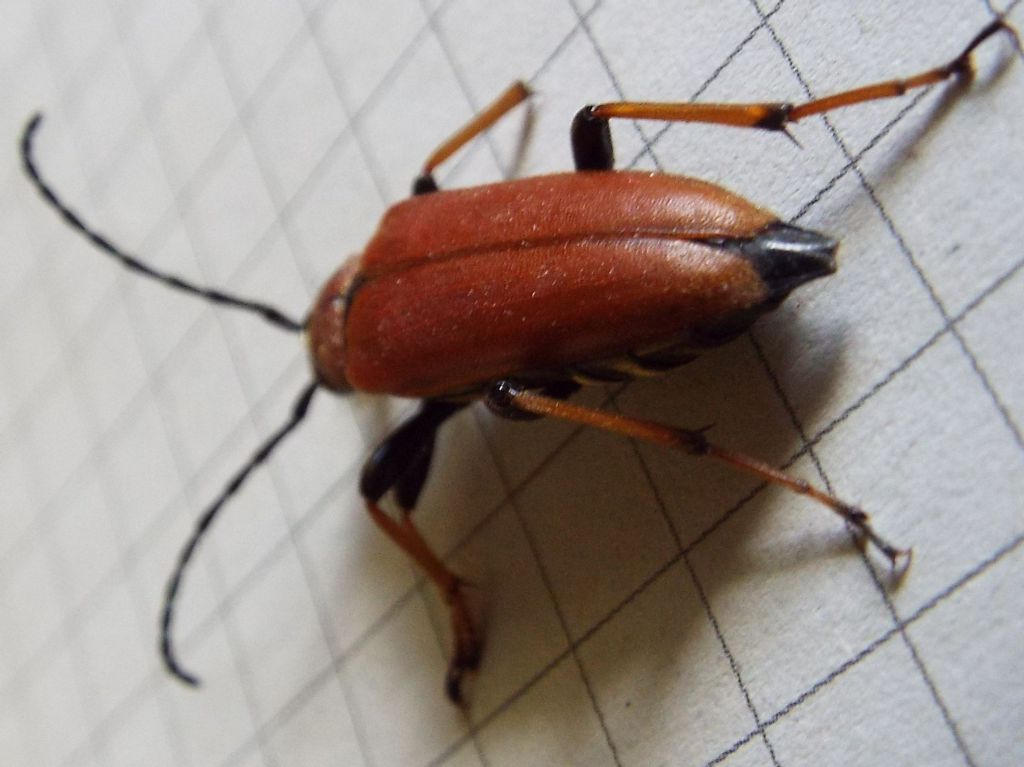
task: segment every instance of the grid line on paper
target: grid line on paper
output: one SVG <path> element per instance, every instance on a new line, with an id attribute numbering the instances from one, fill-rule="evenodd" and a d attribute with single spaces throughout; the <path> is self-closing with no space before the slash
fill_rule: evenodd
<path id="1" fill-rule="evenodd" d="M 187 331 L 180 344 L 172 351 L 168 361 L 160 366 L 151 378 L 152 380 L 159 376 L 166 365 L 171 365 L 175 356 L 180 352 L 181 347 L 187 345 L 186 342 L 193 338 L 196 330 L 197 330 L 197 325 Z M 379 92 L 379 90 L 375 90 L 368 99 L 366 104 L 359 111 L 367 109 L 370 104 L 372 104 L 375 99 L 375 94 Z M 207 172 L 211 172 L 211 167 L 209 163 L 204 163 L 202 167 Z M 196 185 L 197 181 L 195 178 L 188 181 L 189 185 Z M 418 37 L 413 43 L 414 47 L 418 43 L 420 38 Z M 279 63 L 278 67 L 283 67 L 285 63 Z M 146 241 L 147 245 L 152 245 L 148 239 Z M 86 469 L 87 465 L 83 464 L 82 469 Z M 200 323 L 206 322 L 205 319 L 201 319 Z M 290 201 L 285 205 L 289 205 L 294 201 Z M 225 439 L 224 442 L 229 441 L 229 439 Z M 272 73 L 266 77 L 271 77 Z M 241 268 L 245 268 L 245 263 Z M 74 629 L 74 624 L 70 627 Z M 300 194 L 301 192 L 301 186 L 300 188 Z M 131 408 L 129 408 L 130 413 Z"/>
<path id="2" fill-rule="evenodd" d="M 950 324 L 950 317 L 944 304 L 908 245 L 905 237 L 901 234 L 870 183 L 859 168 L 853 155 L 836 130 L 828 115 L 824 115 L 823 119 L 829 132 L 851 166 L 895 241 L 900 251 L 910 264 L 927 291 L 930 298 L 942 316 L 944 323 Z M 975 355 L 955 327 L 951 327 L 951 333 L 968 359 L 984 389 L 991 398 L 1007 427 L 1012 433 L 1019 447 L 1024 451 L 1024 441 L 1019 428 L 1010 415 L 1006 407 L 993 387 L 987 375 L 980 365 Z M 769 31 L 791 69 L 809 98 L 814 97 L 807 83 L 789 54 L 784 43 L 779 39 L 771 25 L 768 26 Z M 756 9 L 757 0 L 749 0 Z"/>
<path id="3" fill-rule="evenodd" d="M 242 687 L 245 702 L 254 729 L 262 717 L 260 705 L 250 680 L 252 661 L 245 657 L 238 631 L 226 610 L 219 608 L 219 616 L 224 628 L 233 663 Z M 161 413 L 162 426 L 171 436 L 172 455 L 180 480 L 184 482 L 188 474 L 188 461 L 181 449 L 177 447 L 181 440 L 170 417 Z M 247 383 L 247 378 L 236 354 L 231 353 L 231 361 L 242 384 L 250 417 L 255 420 L 253 408 L 254 400 L 252 389 Z M 218 594 L 223 594 L 225 589 L 224 577 L 215 554 L 206 558 L 205 567 L 212 577 Z M 157 141 L 157 150 L 162 169 L 167 180 L 171 181 L 171 169 L 173 162 L 167 148 Z M 215 316 L 219 331 L 226 336 L 228 352 L 238 348 L 238 340 L 231 337 L 230 326 L 218 312 Z M 264 762 L 270 765 L 279 764 L 279 759 L 267 743 L 260 741 L 259 748 Z M 188 242 L 192 249 L 202 253 L 201 236 L 186 224 L 185 230 Z M 156 132 L 158 118 L 152 109 L 143 106 L 143 117 L 150 130 Z M 200 24 L 214 52 L 218 48 L 210 39 L 209 16 L 204 16 Z M 279 486 L 275 481 L 277 507 L 284 513 L 285 505 Z M 222 59 L 217 57 L 217 67 L 230 86 L 231 81 Z M 144 340 L 137 336 L 138 350 L 145 360 L 148 347 Z M 192 493 L 187 493 L 186 498 L 192 506 L 202 501 Z M 141 316 L 130 307 L 129 312 L 136 321 L 134 325 L 139 328 Z M 200 259 L 200 273 L 204 282 L 208 282 L 208 271 L 204 270 Z M 181 219 L 186 219 L 180 200 L 175 199 Z M 155 361 L 150 354 L 146 365 L 153 368 Z M 240 105 L 237 100 L 234 105 L 237 113 Z M 272 480 L 277 477 L 271 472 Z M 159 392 L 156 399 L 161 399 Z"/>
<path id="4" fill-rule="evenodd" d="M 262 717 L 255 700 L 253 691 L 248 688 L 246 694 L 253 718 L 253 728 L 254 732 L 259 733 L 258 722 Z M 233 652 L 236 658 L 236 663 L 243 663 L 239 675 L 244 681 L 246 675 L 245 670 L 245 666 L 248 662 L 239 657 L 241 649 L 237 639 L 234 642 Z M 265 760 L 276 761 L 276 757 L 268 751 L 268 747 L 265 742 L 259 741 L 260 749 Z M 219 600 L 222 606 L 220 609 L 221 619 L 224 620 L 227 614 L 223 608 L 224 600 Z M 276 207 L 280 210 L 284 208 L 286 203 L 277 199 Z M 287 505 L 279 495 L 279 505 L 284 511 Z M 208 19 L 204 18 L 204 22 L 207 34 L 209 34 Z M 250 412 L 252 412 L 252 394 L 250 390 L 249 398 Z M 283 68 L 287 66 L 287 61 L 283 62 L 278 62 L 279 68 Z M 207 164 L 203 169 L 207 172 L 212 172 L 212 167 Z M 247 132 L 243 120 L 242 127 L 243 134 Z M 224 63 L 222 58 L 218 63 L 223 69 Z M 245 377 L 238 369 L 240 378 L 244 381 Z M 228 349 L 234 348 L 234 344 L 228 343 Z M 271 474 L 276 481 L 276 472 L 272 471 Z M 300 553 L 299 559 L 301 563 L 303 559 Z M 278 197 L 278 195 L 274 195 L 271 191 L 272 197 Z M 303 28 L 309 29 L 308 24 Z M 236 102 L 236 109 L 240 106 Z M 280 493 L 280 486 L 277 482 L 279 491 Z M 227 326 L 222 325 L 222 330 Z M 320 614 L 324 611 L 320 609 Z M 312 584 L 309 585 L 312 590 Z"/>
<path id="5" fill-rule="evenodd" d="M 661 512 L 672 530 L 676 546 L 698 595 L 706 617 L 727 660 L 736 684 L 755 723 L 760 731 L 761 738 L 773 765 L 780 767 L 780 763 L 767 733 L 761 725 L 761 716 L 751 696 L 735 657 L 724 635 L 696 570 L 683 550 L 679 537 L 666 511 L 665 505 L 650 476 L 650 471 L 640 453 L 636 451 L 637 458 L 651 487 L 659 501 Z M 754 38 L 767 21 L 763 16 L 760 24 L 752 28 L 738 45 L 730 52 L 697 89 L 690 100 L 696 100 Z M 608 74 L 618 98 L 623 99 L 627 98 L 598 43 L 585 21 L 581 19 L 581 23 L 603 67 Z M 634 128 L 644 142 L 648 154 L 660 170 L 661 165 L 645 140 L 639 127 L 634 120 Z M 785 0 L 779 0 L 773 12 L 781 8 Z"/>
<path id="6" fill-rule="evenodd" d="M 780 761 L 769 737 L 761 715 L 758 711 L 747 686 L 744 681 L 737 661 L 727 642 L 696 570 L 684 553 L 683 561 L 686 566 L 691 579 L 696 587 L 703 607 L 733 674 L 755 723 L 757 732 L 768 753 L 772 763 L 776 767 L 780 767 Z"/>
<path id="7" fill-rule="evenodd" d="M 65 632 L 63 647 L 71 657 L 73 665 L 73 679 L 80 709 L 87 716 L 101 683 L 90 669 L 85 656 L 86 648 L 72 641 L 69 632 Z M 64 611 L 71 611 L 70 596 L 74 579 L 74 574 L 66 558 L 53 538 L 46 536 L 41 539 L 41 548 L 44 548 L 54 593 L 58 594 Z M 109 755 L 109 746 L 101 732 L 90 728 L 85 743 L 86 752 L 99 763 L 105 762 Z M 76 381 L 81 380 L 73 363 L 73 356 L 65 345 L 61 345 L 61 356 L 57 363 L 64 378 Z M 50 303 L 55 307 L 50 321 L 54 324 L 57 338 L 63 338 L 64 327 L 55 327 L 61 325 L 61 301 L 52 294 L 52 285 L 46 283 L 44 287 Z M 89 405 L 78 387 L 71 385 L 70 390 L 81 419 L 88 421 L 90 412 Z M 38 40 L 51 56 L 56 42 L 38 34 Z M 85 460 L 95 472 L 101 464 L 102 456 L 89 456 Z M 37 252 L 38 261 L 45 263 L 42 252 Z M 36 473 L 41 471 L 40 467 L 35 467 Z"/>
<path id="8" fill-rule="evenodd" d="M 871 642 L 860 651 L 784 706 L 763 724 L 770 727 L 790 713 L 891 640 L 903 633 L 906 627 L 911 625 L 927 614 L 972 581 L 990 570 L 1019 548 L 1024 541 L 1024 536 L 1020 536 L 1000 549 L 919 608 L 911 615 L 904 619 Z M 708 764 L 719 764 L 759 734 L 758 730 L 754 730 L 730 746 Z"/>
<path id="9" fill-rule="evenodd" d="M 179 356 L 196 340 L 197 334 L 211 319 L 205 313 L 185 333 L 166 358 L 160 362 L 147 379 L 147 386 L 140 389 L 136 397 L 140 397 L 176 364 Z M 34 389 L 24 407 L 18 409 L 11 426 L 16 428 L 43 404 L 36 401 L 38 394 Z M 223 153 L 215 151 L 206 162 L 201 164 L 201 171 L 184 183 L 187 188 L 202 185 L 202 177 L 213 171 L 213 164 Z M 90 316 L 80 334 L 83 341 L 89 337 L 91 329 L 102 322 L 103 309 L 111 297 L 107 296 L 97 304 L 97 311 Z M 121 422 L 130 420 L 133 409 L 130 405 L 98 442 L 100 446 L 119 436 Z M 151 234 L 144 238 L 143 249 L 148 250 L 160 244 L 161 240 Z M 251 259 L 247 259 L 231 277 L 231 281 L 243 276 L 251 266 Z M 380 92 L 378 88 L 373 91 L 359 112 L 364 110 L 373 103 Z M 166 234 L 163 222 L 170 216 L 165 214 L 153 232 L 158 235 Z M 303 194 L 306 188 L 301 186 L 293 198 L 287 201 L 286 206 L 291 207 Z M 45 377 L 43 392 L 50 391 L 44 386 L 50 382 L 59 380 L 58 375 L 49 375 Z M 272 77 L 274 72 L 285 65 L 283 61 L 270 70 L 264 83 Z M 93 185 L 98 188 L 103 184 L 106 173 L 95 179 Z M 134 291 L 134 282 L 127 282 L 124 289 L 129 292 Z M 169 87 L 174 78 L 164 78 L 163 87 Z M 216 142 L 219 148 L 228 136 L 223 136 Z M 349 130 L 347 126 L 342 132 L 342 137 L 348 136 Z M 25 547 L 13 546 L 15 553 Z M 78 470 L 83 470 L 88 465 L 83 462 Z M 420 38 L 416 38 L 410 47 L 417 45 Z M 155 100 L 155 95 L 150 95 L 146 100 Z M 317 166 L 313 173 L 313 177 L 321 166 Z M 202 36 L 196 35 L 193 40 L 199 40 Z M 396 64 L 401 64 L 401 56 Z"/>
<path id="10" fill-rule="evenodd" d="M 201 330 L 201 326 L 209 324 L 209 318 L 205 315 L 186 331 L 181 340 L 172 350 L 167 359 L 163 360 L 147 380 L 147 387 L 143 387 L 136 396 L 139 397 L 175 364 L 182 351 L 195 341 L 197 333 Z M 101 446 L 117 437 L 123 426 L 119 420 L 129 420 L 134 414 L 133 402 L 127 407 L 123 415 L 97 443 Z M 249 266 L 247 262 L 240 267 L 239 275 Z M 146 245 L 157 245 L 158 243 L 147 238 Z M 98 324 L 96 317 L 91 317 L 89 324 Z M 57 375 L 48 375 L 47 380 L 57 380 Z M 87 463 L 83 463 L 78 470 L 82 470 L 87 467 Z M 196 184 L 196 178 L 189 180 L 188 184 Z M 100 309 L 106 303 L 101 301 Z M 256 409 L 263 409 L 258 404 Z M 204 167 L 208 172 L 210 167 Z M 97 179 L 97 185 L 102 180 Z M 134 283 L 128 283 L 129 288 Z M 24 417 L 29 417 L 27 412 Z"/>
<path id="11" fill-rule="evenodd" d="M 575 650 L 595 636 L 656 581 L 682 561 L 696 585 L 707 614 L 757 723 L 757 728 L 743 739 L 725 746 L 712 763 L 722 762 L 756 737 L 762 740 L 773 763 L 781 764 L 766 733 L 773 726 L 897 635 L 907 644 L 922 679 L 928 687 L 966 762 L 973 761 L 938 686 L 931 677 L 904 629 L 972 580 L 982 575 L 1020 546 L 1021 538 L 1015 539 L 908 616 L 900 618 L 879 581 L 875 579 L 894 623 L 889 630 L 861 648 L 836 669 L 774 713 L 757 711 L 746 690 L 740 671 L 712 609 L 713 599 L 705 594 L 695 571 L 687 558 L 687 552 L 698 546 L 760 490 L 756 487 L 750 494 L 722 516 L 691 543 L 677 545 L 677 553 L 661 564 L 622 601 L 581 635 L 570 641 L 566 650 L 545 664 L 522 685 L 511 692 L 491 713 L 467 729 L 465 736 L 455 741 L 439 754 L 424 755 L 432 763 L 442 764 L 457 752 L 459 746 L 471 740 L 476 758 L 482 763 L 489 761 L 486 743 L 479 734 L 570 657 L 574 658 L 578 672 L 584 679 L 593 709 L 600 722 L 611 757 L 618 763 L 622 762 L 614 730 L 606 725 L 599 691 L 590 688 L 587 667 Z M 250 734 L 230 751 L 222 764 L 237 764 L 256 759 L 268 764 L 289 761 L 276 751 L 275 737 L 279 730 L 304 712 L 310 701 L 330 683 L 338 684 L 349 707 L 363 761 L 369 765 L 375 761 L 371 731 L 359 720 L 358 703 L 346 673 L 354 662 L 355 650 L 374 640 L 380 632 L 423 586 L 421 581 L 392 602 L 381 618 L 349 648 L 339 648 L 329 626 L 322 622 L 321 628 L 324 640 L 330 651 L 330 664 L 296 686 L 295 692 L 276 708 L 265 709 L 257 689 L 245 685 L 246 670 L 258 661 L 246 656 L 246 649 L 237 629 L 233 629 L 233 608 L 258 574 L 254 572 L 237 584 L 216 583 L 215 610 L 184 640 L 186 644 L 200 643 L 222 624 L 228 637 L 233 661 L 238 668 L 250 711 Z M 57 546 L 44 543 L 65 511 L 55 505 L 67 491 L 79 486 L 85 477 L 95 471 L 101 476 L 102 492 L 110 507 L 108 514 L 115 527 L 124 514 L 130 513 L 107 476 L 108 453 L 133 419 L 133 415 L 155 391 L 157 403 L 161 401 L 159 381 L 161 376 L 172 367 L 192 340 L 209 333 L 224 335 L 229 350 L 235 350 L 237 338 L 230 324 L 217 318 L 212 323 L 205 313 L 192 325 L 166 358 L 161 360 L 146 355 L 147 339 L 141 323 L 137 323 L 135 341 L 146 362 L 146 381 L 95 442 L 96 454 L 87 456 L 67 477 L 64 486 L 45 498 L 36 499 L 45 512 L 14 545 L 0 553 L 0 595 L 8 586 L 3 574 L 19 566 L 19 559 L 35 547 L 45 550 L 48 567 L 58 573 L 69 570 Z M 958 328 L 984 301 L 1017 276 L 1024 261 L 1017 261 L 1012 267 L 972 297 L 965 307 L 952 316 L 946 311 L 923 270 L 915 262 L 914 267 L 942 315 L 942 326 L 887 373 L 865 390 L 859 398 L 813 433 L 806 433 L 782 383 L 773 374 L 765 355 L 752 337 L 765 374 L 772 382 L 800 436 L 801 447 L 788 463 L 808 454 L 827 486 L 828 478 L 815 453 L 815 447 L 850 416 L 928 353 L 943 337 L 952 337 L 969 361 L 979 385 L 988 395 L 1019 447 L 1023 447 L 1019 430 L 1008 407 Z M 219 463 L 222 454 L 238 452 L 239 437 L 247 432 L 246 426 L 255 426 L 259 432 L 270 403 L 276 402 L 292 377 L 293 365 L 268 387 L 252 379 L 243 358 L 232 353 L 232 363 L 239 379 L 248 416 L 214 449 L 203 465 L 192 467 L 181 446 L 173 416 L 165 412 L 162 420 L 175 458 L 184 499 L 192 506 L 203 499 L 196 497 L 197 478 Z M 132 700 L 141 702 L 153 695 L 162 707 L 162 725 L 174 749 L 177 763 L 189 762 L 188 750 L 173 708 L 155 690 L 160 685 L 156 677 L 150 675 L 114 709 L 116 714 L 103 721 L 92 720 L 86 710 L 87 732 L 85 740 L 70 752 L 61 763 L 71 765 L 106 761 L 109 744 L 132 712 Z M 258 569 L 264 569 L 274 559 L 292 550 L 302 568 L 320 618 L 329 613 L 331 606 L 318 589 L 307 554 L 303 549 L 300 531 L 314 520 L 337 494 L 340 482 L 333 482 L 326 494 L 306 508 L 297 508 L 280 475 L 280 467 L 271 466 L 269 476 L 275 495 L 274 501 L 284 520 L 282 538 L 272 541 Z M 801 218 L 813 207 L 843 178 L 852 173 L 859 180 L 907 258 L 913 263 L 913 255 L 894 221 L 886 212 L 859 166 L 861 159 L 884 139 L 922 99 L 923 95 L 910 101 L 856 154 L 851 154 L 832 125 L 826 122 L 833 139 L 845 158 L 845 163 L 826 185 L 817 189 L 797 215 Z M 29 655 L 23 667 L 1 681 L 3 691 L 26 689 L 37 669 L 42 670 L 63 650 L 81 656 L 85 652 L 77 643 L 79 633 L 84 631 L 88 615 L 74 605 L 65 605 L 68 609 L 36 654 Z M 74 106 L 88 96 L 89 81 L 104 65 L 103 48 L 116 46 L 131 50 L 130 28 L 138 13 L 127 11 L 131 4 L 109 2 L 109 8 L 117 34 L 107 47 L 99 43 L 85 66 L 78 70 L 82 88 L 65 86 L 60 95 L 61 104 Z M 301 275 L 311 274 L 301 244 L 292 240 L 283 218 L 300 203 L 307 184 L 320 172 L 327 159 L 323 158 L 311 168 L 309 176 L 288 199 L 274 185 L 271 168 L 263 165 L 256 150 L 264 185 L 278 212 L 278 218 L 268 229 L 279 227 Z M 156 516 L 155 528 L 133 541 L 134 551 L 129 551 L 110 568 L 85 597 L 82 604 L 104 602 L 120 576 L 131 573 L 148 540 L 154 539 L 159 529 L 168 525 L 166 512 Z M 388 187 L 381 178 L 382 170 L 374 158 L 372 139 L 363 134 L 362 119 L 368 108 L 366 103 L 357 107 L 344 103 L 341 90 L 335 81 L 336 95 L 349 121 L 341 135 L 354 142 L 380 192 Z M 739 46 L 727 54 L 697 91 L 698 97 L 720 73 L 725 71 L 743 48 L 763 30 L 767 31 L 801 83 L 806 85 L 797 67 L 789 57 L 785 43 L 770 23 L 772 16 L 784 6 L 784 0 L 765 13 L 753 1 L 761 22 L 752 28 Z M 608 75 L 621 93 L 612 60 L 603 53 L 600 39 L 591 32 L 587 19 L 603 10 L 600 0 L 584 12 L 568 0 L 580 23 L 557 46 L 534 76 L 544 71 L 558 56 L 571 37 L 582 31 Z M 23 402 L 16 403 L 13 412 L 5 406 L 2 418 L 5 430 L 27 431 L 33 420 L 33 410 L 46 407 L 59 390 L 48 386 L 30 390 Z M 440 45 L 470 108 L 475 106 L 456 57 L 451 54 L 450 46 L 458 44 L 444 36 L 434 18 L 447 3 L 431 8 L 432 4 L 424 2 L 422 6 L 427 19 L 420 34 L 403 55 L 426 36 L 434 36 Z M 248 141 L 258 151 L 258 142 L 252 135 L 243 104 L 253 94 L 245 95 L 236 82 L 232 92 L 236 117 L 230 133 L 216 144 L 215 154 L 238 141 Z M 89 400 L 88 388 L 83 377 L 68 361 L 76 358 L 75 341 L 87 331 L 82 331 L 63 347 L 56 368 L 70 374 L 73 398 L 87 411 Z M 565 447 L 579 436 L 577 429 L 550 452 L 533 472 L 517 484 L 506 481 L 504 485 L 505 500 L 512 500 Z M 318 37 L 313 20 L 328 3 L 318 3 L 313 10 L 302 9 L 305 24 L 300 35 L 317 45 L 320 56 L 327 57 L 326 45 Z M 125 280 L 119 280 L 106 299 L 115 296 L 132 317 L 138 306 L 138 292 Z M 152 115 L 171 86 L 174 77 L 162 77 L 157 90 L 149 94 L 139 92 L 144 114 Z M 657 166 L 656 146 L 669 128 L 662 128 L 648 138 L 637 129 L 644 147 L 631 164 L 646 154 Z M 221 46 L 227 44 L 209 29 L 211 11 L 204 14 L 194 40 L 205 35 L 215 54 L 222 54 Z M 152 234 L 143 240 L 149 245 L 156 245 L 180 212 L 170 210 L 161 220 Z M 96 196 L 113 176 L 111 168 L 105 168 L 88 180 L 89 195 Z M 110 300 L 103 300 L 89 316 L 88 326 L 100 327 L 112 312 Z M 455 547 L 462 547 L 483 529 L 498 509 L 488 513 Z M 60 3 L 52 2 L 38 9 L 36 18 L 44 21 L 59 14 Z M 218 157 L 212 156 L 200 164 L 200 174 L 212 175 L 216 172 Z M 263 253 L 254 251 L 242 259 L 239 273 L 246 272 Z M 136 591 L 133 599 L 141 622 L 150 619 Z M 202 176 L 183 180 L 181 189 L 193 189 L 204 184 Z M 636 451 L 648 483 L 657 496 L 657 489 L 641 454 Z M 136 128 L 124 133 L 115 143 L 119 148 L 134 140 Z M 218 63 L 226 78 L 231 81 L 230 62 L 217 55 Z M 76 674 L 88 674 L 88 659 L 76 658 Z M 46 243 L 35 249 L 36 261 L 44 263 L 47 257 Z M 547 582 L 548 596 L 558 609 L 557 589 Z M 541 552 L 533 545 L 532 555 L 544 573 Z M 86 418 L 88 431 L 94 433 L 100 429 L 94 419 Z M 368 102 L 388 87 L 387 81 L 381 81 Z M 78 693 L 84 704 L 94 693 L 81 688 Z M 48 43 L 51 58 L 60 40 Z M 59 298 L 48 285 L 45 293 L 58 302 Z M 167 506 L 168 512 L 181 502 L 175 498 Z M 280 60 L 275 66 L 285 70 L 289 62 Z M 35 464 L 32 468 L 37 474 L 45 468 Z M 612 407 L 617 406 L 614 392 L 610 400 Z M 395 62 L 394 72 L 401 68 L 401 60 Z M 201 253 L 203 248 L 194 242 L 194 249 Z M 154 131 L 150 115 L 148 130 Z M 54 79 L 60 81 L 59 72 L 54 72 Z M 42 276 L 45 270 L 40 266 L 37 273 Z M 528 522 L 521 519 L 520 524 L 527 528 Z M 124 289 L 128 298 L 119 296 Z M 25 748 L 36 748 L 32 742 Z M 267 235 L 257 241 L 262 244 Z"/>
<path id="12" fill-rule="evenodd" d="M 897 229 L 892 217 L 888 214 L 870 183 L 857 165 L 851 153 L 826 114 L 823 119 L 831 136 L 849 162 L 853 164 L 853 170 L 893 237 L 900 251 L 909 262 L 940 313 L 950 332 L 968 358 L 982 385 L 993 401 L 1007 426 L 1011 430 L 1020 446 L 1024 448 L 1020 433 L 978 362 L 961 335 L 950 321 L 950 317 L 944 305 L 908 246 L 905 238 Z M 973 765 L 974 761 L 953 718 L 934 681 L 929 674 L 914 643 L 904 630 L 900 629 L 901 639 L 908 649 L 919 672 L 938 708 L 965 761 Z M 811 99 L 815 96 L 790 55 L 784 43 L 778 38 L 772 25 L 768 23 L 768 30 L 789 66 L 798 79 L 807 97 Z M 899 616 L 886 589 L 865 561 L 896 626 L 899 626 Z M 815 459 L 816 470 L 826 483 L 830 484 L 821 464 Z M 780 386 L 779 391 L 785 401 L 786 397 Z M 796 420 L 796 414 L 790 409 L 791 416 Z M 806 441 L 803 430 L 799 428 L 802 437 Z M 756 0 L 750 1 L 757 9 Z"/>

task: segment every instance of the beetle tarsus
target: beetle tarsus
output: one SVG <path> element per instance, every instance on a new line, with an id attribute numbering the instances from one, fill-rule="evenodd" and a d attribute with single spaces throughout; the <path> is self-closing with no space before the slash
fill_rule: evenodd
<path id="1" fill-rule="evenodd" d="M 471 672 L 478 669 L 482 655 L 482 642 L 480 633 L 469 611 L 464 592 L 467 584 L 462 579 L 456 579 L 453 590 L 446 596 L 451 612 L 453 635 L 455 645 L 446 676 L 445 685 L 446 696 L 454 703 L 460 706 L 464 701 L 462 690 L 462 682 L 467 672 Z"/>
<path id="2" fill-rule="evenodd" d="M 838 502 L 833 508 L 845 518 L 863 544 L 871 544 L 889 560 L 891 571 L 901 577 L 909 567 L 912 557 L 912 549 L 896 547 L 876 532 L 870 522 L 869 514 L 858 507 Z M 901 559 L 905 559 L 904 565 L 900 568 L 899 563 Z"/>
<path id="3" fill-rule="evenodd" d="M 1016 30 L 1006 22 L 1004 14 L 1001 14 L 978 33 L 965 47 L 959 56 L 951 62 L 946 68 L 950 75 L 956 74 L 968 77 L 973 76 L 973 69 L 970 58 L 974 50 L 990 37 L 1001 31 L 1008 33 L 1013 39 L 1017 49 L 1021 47 L 1020 39 Z"/>

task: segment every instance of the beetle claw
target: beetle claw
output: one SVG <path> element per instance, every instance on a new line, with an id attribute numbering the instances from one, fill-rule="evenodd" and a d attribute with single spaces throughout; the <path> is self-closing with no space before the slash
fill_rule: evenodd
<path id="1" fill-rule="evenodd" d="M 909 570 L 913 559 L 913 548 L 907 548 L 905 549 L 894 549 L 890 554 L 890 577 L 896 585 L 900 584 Z"/>

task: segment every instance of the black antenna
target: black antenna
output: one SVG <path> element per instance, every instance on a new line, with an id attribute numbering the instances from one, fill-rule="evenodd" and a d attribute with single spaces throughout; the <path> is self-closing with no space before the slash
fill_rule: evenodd
<path id="1" fill-rule="evenodd" d="M 37 113 L 28 121 L 21 140 L 21 153 L 25 170 L 44 200 L 59 213 L 69 226 L 82 234 L 103 252 L 116 259 L 125 268 L 184 292 L 204 298 L 216 304 L 253 311 L 271 323 L 292 332 L 303 332 L 306 323 L 294 320 L 268 305 L 231 296 L 217 290 L 201 287 L 176 276 L 156 270 L 123 251 L 87 224 L 59 198 L 54 190 L 40 175 L 33 157 L 33 139 L 43 117 Z M 294 404 L 289 420 L 265 441 L 229 482 L 218 498 L 207 508 L 198 520 L 191 536 L 182 549 L 166 589 L 161 621 L 160 647 L 163 660 L 170 673 L 191 686 L 198 686 L 198 679 L 180 666 L 176 659 L 171 634 L 175 603 L 184 574 L 200 542 L 225 504 L 242 486 L 251 472 L 265 462 L 282 440 L 298 426 L 305 416 L 318 385 L 315 380 L 307 385 Z"/>
<path id="2" fill-rule="evenodd" d="M 21 153 L 25 170 L 41 195 L 63 218 L 69 226 L 82 234 L 102 251 L 116 259 L 126 268 L 139 274 L 159 281 L 171 287 L 206 299 L 214 303 L 253 311 L 271 323 L 292 332 L 303 332 L 305 324 L 286 316 L 274 307 L 258 302 L 250 301 L 226 294 L 218 290 L 195 285 L 177 276 L 165 273 L 147 265 L 118 248 L 105 237 L 83 222 L 81 218 L 63 202 L 39 173 L 32 155 L 34 135 L 42 120 L 42 115 L 38 112 L 29 121 L 24 131 L 21 142 Z"/>
<path id="3" fill-rule="evenodd" d="M 166 589 L 161 624 L 160 649 L 166 667 L 170 673 L 190 686 L 198 686 L 200 680 L 180 666 L 175 655 L 171 634 L 176 596 L 179 592 L 184 573 L 198 545 L 226 501 L 239 490 L 251 472 L 265 461 L 277 446 L 303 419 L 318 385 L 312 381 L 302 392 L 295 402 L 290 419 L 263 444 L 229 482 L 221 494 L 200 517 L 190 538 L 180 552 L 176 565 Z"/>

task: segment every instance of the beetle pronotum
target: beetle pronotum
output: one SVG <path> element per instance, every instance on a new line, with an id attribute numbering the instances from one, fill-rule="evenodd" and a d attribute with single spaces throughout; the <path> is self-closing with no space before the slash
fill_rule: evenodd
<path id="1" fill-rule="evenodd" d="M 619 102 L 583 107 L 570 128 L 576 171 L 441 192 L 432 175 L 436 167 L 529 96 L 529 89 L 519 81 L 430 155 L 413 186 L 413 197 L 388 209 L 371 243 L 327 280 L 305 321 L 297 321 L 267 305 L 203 287 L 145 265 L 82 221 L 40 176 L 32 153 L 40 115 L 31 118 L 21 143 L 24 167 L 40 193 L 70 226 L 128 269 L 213 302 L 254 312 L 278 327 L 307 336 L 314 378 L 298 397 L 289 420 L 258 449 L 201 516 L 181 553 L 168 584 L 161 622 L 161 652 L 168 671 L 189 685 L 198 681 L 177 662 L 172 636 L 175 603 L 190 559 L 223 505 L 304 417 L 317 388 L 419 397 L 423 406 L 381 442 L 363 468 L 359 487 L 373 521 L 419 565 L 450 605 L 455 646 L 445 687 L 451 700 L 460 701 L 462 676 L 479 664 L 482 642 L 464 601 L 464 582 L 439 559 L 414 527 L 411 515 L 428 475 L 437 430 L 452 414 L 480 399 L 501 417 L 563 419 L 715 459 L 822 503 L 895 564 L 911 555 L 880 538 L 861 509 L 752 458 L 713 444 L 702 430 L 681 429 L 566 403 L 581 384 L 662 372 L 688 361 L 695 353 L 733 338 L 803 283 L 834 272 L 837 242 L 824 235 L 780 222 L 776 216 L 719 187 L 698 180 L 664 174 L 614 171 L 610 119 L 698 122 L 785 132 L 787 124 L 840 107 L 889 97 L 971 72 L 970 53 L 1000 29 L 1017 35 L 1000 17 L 981 30 L 951 62 L 914 76 L 861 87 L 805 103 L 704 104 Z M 384 511 L 379 501 L 390 492 L 398 514 Z"/>

